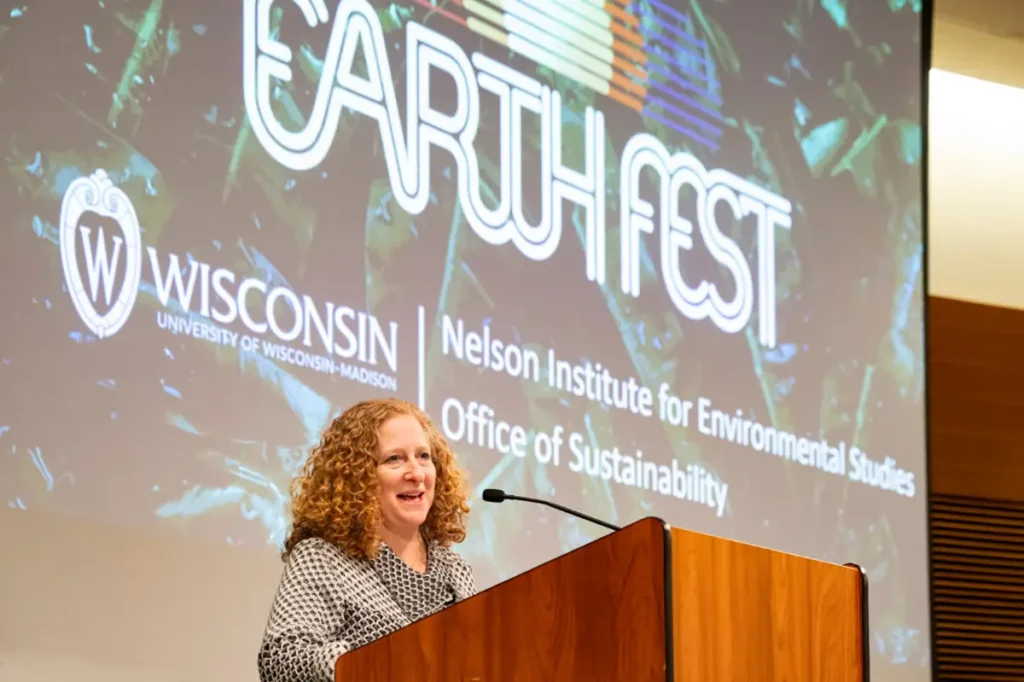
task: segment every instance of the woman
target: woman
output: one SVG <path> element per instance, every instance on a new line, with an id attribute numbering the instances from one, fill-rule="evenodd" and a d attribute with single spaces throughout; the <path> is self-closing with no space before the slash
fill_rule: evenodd
<path id="1" fill-rule="evenodd" d="M 336 418 L 323 435 L 293 487 L 293 527 L 285 545 L 285 565 L 257 661 L 262 682 L 332 682 L 336 659 L 348 650 L 370 642 L 477 592 L 471 567 L 449 547 L 464 540 L 467 508 L 464 478 L 444 438 L 417 407 L 396 399 L 361 401 Z"/>

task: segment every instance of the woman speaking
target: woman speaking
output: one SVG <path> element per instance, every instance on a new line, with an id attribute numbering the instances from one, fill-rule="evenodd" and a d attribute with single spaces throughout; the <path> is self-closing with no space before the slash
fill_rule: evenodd
<path id="1" fill-rule="evenodd" d="M 350 649 L 361 646 L 476 593 L 472 568 L 449 547 L 464 540 L 467 508 L 464 478 L 445 439 L 418 408 L 397 398 L 359 402 L 333 420 L 293 485 L 292 501 L 293 527 L 284 547 L 285 569 L 274 600 L 257 662 L 262 682 L 333 682 L 336 658 Z"/>

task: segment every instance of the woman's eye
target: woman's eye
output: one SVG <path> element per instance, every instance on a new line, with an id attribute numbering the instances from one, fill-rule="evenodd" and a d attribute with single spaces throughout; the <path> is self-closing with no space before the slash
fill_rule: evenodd
<path id="1" fill-rule="evenodd" d="M 429 453 L 420 453 L 419 457 L 425 460 L 429 460 L 431 457 Z"/>

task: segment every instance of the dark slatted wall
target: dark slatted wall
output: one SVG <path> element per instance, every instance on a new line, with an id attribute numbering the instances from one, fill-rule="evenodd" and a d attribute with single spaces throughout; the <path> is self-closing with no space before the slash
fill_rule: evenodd
<path id="1" fill-rule="evenodd" d="M 1024 679 L 1024 503 L 935 494 L 932 498 L 932 535 L 933 607 L 936 649 L 934 653 L 940 680 L 1010 681 Z"/>

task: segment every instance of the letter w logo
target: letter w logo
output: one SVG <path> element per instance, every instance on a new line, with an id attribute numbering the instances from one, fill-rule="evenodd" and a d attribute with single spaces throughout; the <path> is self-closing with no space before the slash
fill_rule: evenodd
<path id="1" fill-rule="evenodd" d="M 100 339 L 112 336 L 124 326 L 136 301 L 141 280 L 142 258 L 141 228 L 131 200 L 121 189 L 115 187 L 105 171 L 97 170 L 92 175 L 74 180 L 69 186 L 62 201 L 60 225 L 60 250 L 65 281 L 71 301 L 86 327 Z M 110 219 L 120 227 L 121 234 L 112 236 L 113 248 L 109 254 L 103 227 L 96 230 L 95 246 L 92 239 L 93 228 L 80 224 L 82 217 L 90 211 L 104 219 Z M 116 292 L 115 279 L 123 253 L 125 275 Z M 95 309 L 101 287 L 107 312 L 101 314 Z M 77 250 L 80 242 L 87 280 L 83 281 Z"/>
<path id="2" fill-rule="evenodd" d="M 96 302 L 101 277 L 103 287 L 104 301 L 106 305 L 110 305 L 113 292 L 113 283 L 119 261 L 123 239 L 119 236 L 113 236 L 113 258 L 107 259 L 107 248 L 103 228 L 99 227 L 96 247 L 93 250 L 90 240 L 92 229 L 81 225 L 80 230 L 82 241 L 83 252 L 92 302 Z"/>

